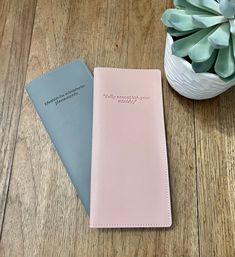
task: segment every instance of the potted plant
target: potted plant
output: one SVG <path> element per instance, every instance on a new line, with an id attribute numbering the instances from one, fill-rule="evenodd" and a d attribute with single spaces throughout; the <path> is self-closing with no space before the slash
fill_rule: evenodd
<path id="1" fill-rule="evenodd" d="M 234 16 L 235 12 L 235 0 L 174 0 L 174 8 L 166 10 L 162 17 L 162 21 L 168 28 L 167 33 L 165 53 L 165 61 L 164 63 L 166 76 L 171 86 L 182 95 L 189 98 L 198 100 L 211 98 L 218 95 L 235 85 L 235 20 Z"/>

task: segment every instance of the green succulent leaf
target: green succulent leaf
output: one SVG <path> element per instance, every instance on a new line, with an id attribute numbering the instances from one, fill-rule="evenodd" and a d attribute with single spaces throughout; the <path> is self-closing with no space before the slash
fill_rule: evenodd
<path id="1" fill-rule="evenodd" d="M 178 9 L 167 9 L 163 14 L 161 19 L 164 24 L 168 27 L 173 27 L 172 22 L 174 22 L 176 18 L 177 22 L 178 23 L 182 23 L 182 25 L 185 21 L 185 19 L 189 19 L 192 24 L 192 16 L 194 15 L 198 15 L 202 14 L 206 15 L 210 15 L 209 13 L 203 12 L 196 10 Z M 182 16 L 182 22 L 180 21 L 181 19 Z"/>
<path id="2" fill-rule="evenodd" d="M 219 76 L 223 78 L 227 78 L 232 75 L 235 71 L 235 62 L 232 44 L 233 43 L 229 44 L 229 47 L 225 48 L 219 50 L 218 56 L 215 65 L 215 71 Z"/>
<path id="3" fill-rule="evenodd" d="M 180 37 L 188 35 L 198 31 L 200 29 L 196 29 L 187 31 L 180 31 L 173 28 L 168 28 L 167 31 L 171 36 L 176 37 Z"/>
<path id="4" fill-rule="evenodd" d="M 197 43 L 207 35 L 211 30 L 211 28 L 206 28 L 208 29 L 201 30 L 191 35 L 175 41 L 172 45 L 172 53 L 177 56 L 180 57 L 186 57 L 188 54 L 190 49 Z"/>
<path id="5" fill-rule="evenodd" d="M 188 15 L 184 15 L 172 14 L 170 17 L 169 24 L 170 22 L 171 26 L 177 30 L 186 31 L 196 29 L 197 27 L 194 23 L 192 19 L 192 16 Z"/>
<path id="6" fill-rule="evenodd" d="M 165 26 L 170 27 L 171 27 L 171 24 L 169 22 L 170 15 L 174 12 L 175 9 L 166 9 L 161 18 L 161 20 Z"/>
<path id="7" fill-rule="evenodd" d="M 212 16 L 198 15 L 194 15 L 192 16 L 194 27 L 199 28 L 206 28 L 222 23 L 228 21 L 226 20 L 228 19 L 223 16 Z"/>
<path id="8" fill-rule="evenodd" d="M 213 13 L 219 15 L 217 14 L 221 15 L 221 12 L 219 7 L 219 3 L 213 0 L 185 0 L 189 3 L 194 6 L 202 9 Z"/>
<path id="9" fill-rule="evenodd" d="M 235 35 L 231 35 L 232 40 L 230 41 L 232 41 L 233 51 L 234 59 L 235 57 Z"/>
<path id="10" fill-rule="evenodd" d="M 218 27 L 214 33 L 209 36 L 208 40 L 211 45 L 216 49 L 219 49 L 224 48 L 229 46 L 230 32 L 230 28 L 229 23 L 224 23 Z"/>
<path id="11" fill-rule="evenodd" d="M 206 35 L 190 49 L 188 54 L 190 58 L 193 62 L 203 62 L 208 60 L 211 56 L 215 50 L 209 42 L 208 39 L 210 35 L 214 33 L 214 31 L 218 28 L 215 28 L 212 30 Z"/>
<path id="12" fill-rule="evenodd" d="M 210 58 L 207 60 L 203 62 L 192 62 L 192 66 L 193 70 L 197 73 L 207 72 L 208 71 L 212 68 L 214 64 L 218 54 L 218 50 L 214 50 Z"/>
<path id="13" fill-rule="evenodd" d="M 234 36 L 235 34 L 235 19 L 230 19 L 229 21 L 230 27 L 230 31 Z"/>
<path id="14" fill-rule="evenodd" d="M 235 12 L 235 1 L 233 0 L 220 0 L 219 2 L 220 10 L 223 15 L 224 16 L 228 18 L 234 18 Z"/>

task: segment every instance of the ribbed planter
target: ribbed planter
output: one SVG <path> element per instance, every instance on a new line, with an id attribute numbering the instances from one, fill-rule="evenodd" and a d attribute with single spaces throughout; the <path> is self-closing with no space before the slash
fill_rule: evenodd
<path id="1" fill-rule="evenodd" d="M 167 79 L 172 88 L 180 94 L 188 98 L 196 100 L 202 100 L 212 98 L 224 92 L 230 88 L 235 85 L 235 79 L 227 83 L 226 83 L 218 76 L 214 74 L 210 73 L 195 73 L 191 66 L 191 64 L 183 58 L 178 57 L 172 54 L 171 47 L 174 40 L 168 32 L 166 39 L 165 56 L 164 66 Z"/>

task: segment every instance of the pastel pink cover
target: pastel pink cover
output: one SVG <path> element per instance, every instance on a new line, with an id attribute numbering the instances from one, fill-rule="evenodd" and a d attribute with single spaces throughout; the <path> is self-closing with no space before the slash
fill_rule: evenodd
<path id="1" fill-rule="evenodd" d="M 168 227 L 172 225 L 171 214 L 167 157 L 162 96 L 161 74 L 159 70 L 142 70 L 107 68 L 95 68 L 94 75 L 93 132 L 92 162 L 91 185 L 91 200 L 90 227 Z M 144 100 L 140 100 L 134 104 L 117 102 L 120 96 L 131 97 L 148 97 Z M 112 96 L 116 98 L 106 96 Z"/>

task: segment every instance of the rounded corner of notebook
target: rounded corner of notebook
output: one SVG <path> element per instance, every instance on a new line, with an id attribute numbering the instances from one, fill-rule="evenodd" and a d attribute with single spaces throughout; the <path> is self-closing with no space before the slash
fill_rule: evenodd
<path id="1" fill-rule="evenodd" d="M 172 219 L 171 217 L 168 222 L 167 222 L 165 227 L 167 228 L 171 228 L 173 224 Z"/>

